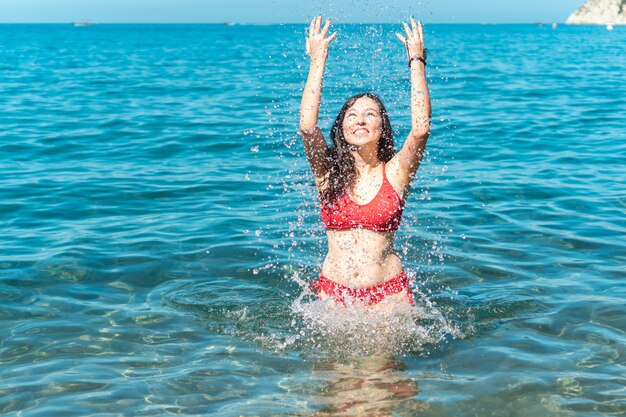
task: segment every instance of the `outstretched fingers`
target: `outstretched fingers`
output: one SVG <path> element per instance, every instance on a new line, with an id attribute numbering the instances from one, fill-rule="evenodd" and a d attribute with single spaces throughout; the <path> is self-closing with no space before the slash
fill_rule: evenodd
<path id="1" fill-rule="evenodd" d="M 419 44 L 423 44 L 424 40 L 423 31 L 423 27 L 421 21 L 416 21 L 412 16 L 410 19 L 410 25 L 404 22 L 402 22 L 406 35 L 406 37 L 403 42 L 407 45 L 412 44 L 415 42 L 419 45 Z M 402 42 L 403 39 L 397 34 L 396 34 Z"/>
<path id="2" fill-rule="evenodd" d="M 410 59 L 409 47 L 408 43 L 408 39 L 403 36 L 399 33 L 396 33 L 396 37 L 403 43 L 407 55 L 407 59 Z"/>
<path id="3" fill-rule="evenodd" d="M 327 36 L 331 21 L 332 20 L 328 19 L 325 24 L 321 31 L 322 37 L 324 38 L 328 37 Z"/>
<path id="4" fill-rule="evenodd" d="M 414 18 L 412 17 L 411 16 L 411 21 L 412 31 L 415 38 L 419 41 L 423 41 L 423 31 L 421 21 L 416 22 Z"/>
<path id="5" fill-rule="evenodd" d="M 322 16 L 320 15 L 316 17 L 315 32 L 317 34 L 319 34 L 321 30 L 321 28 Z"/>
<path id="6" fill-rule="evenodd" d="M 310 23 L 306 39 L 305 50 L 312 60 L 326 59 L 328 51 L 328 46 L 337 36 L 336 32 L 329 35 L 329 30 L 332 22 L 329 18 L 322 26 L 323 17 L 320 13 L 320 15 L 313 17 Z"/>
<path id="7" fill-rule="evenodd" d="M 337 33 L 335 32 L 328 36 L 329 29 L 331 24 L 331 19 L 328 19 L 325 24 L 322 30 L 322 37 L 325 41 L 328 45 L 329 44 L 337 37 Z"/>
<path id="8" fill-rule="evenodd" d="M 405 45 L 408 59 L 411 60 L 411 57 L 415 55 L 426 57 L 426 50 L 424 46 L 423 27 L 421 21 L 416 21 L 414 17 L 410 17 L 409 22 L 410 23 L 402 22 L 404 30 L 404 34 L 396 33 L 396 37 Z"/>
<path id="9" fill-rule="evenodd" d="M 402 22 L 403 26 L 404 26 L 405 32 L 407 36 L 407 39 L 409 39 L 411 38 L 413 34 L 410 28 L 407 24 L 408 23 Z"/>

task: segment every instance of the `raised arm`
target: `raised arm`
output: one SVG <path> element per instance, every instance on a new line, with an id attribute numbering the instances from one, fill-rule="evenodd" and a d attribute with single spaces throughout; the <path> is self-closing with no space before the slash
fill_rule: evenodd
<path id="1" fill-rule="evenodd" d="M 410 69 L 411 91 L 411 130 L 402 148 L 394 158 L 397 162 L 403 183 L 407 186 L 413 178 L 424 156 L 427 140 L 430 134 L 431 116 L 431 104 L 425 72 L 426 66 L 426 51 L 424 47 L 423 26 L 411 17 L 411 27 L 403 23 L 406 34 L 406 38 L 400 34 L 396 34 L 406 47 Z"/>
<path id="2" fill-rule="evenodd" d="M 329 19 L 322 29 L 322 15 L 314 18 L 311 22 L 306 40 L 306 51 L 310 58 L 310 68 L 303 94 L 300 109 L 300 130 L 303 140 L 305 152 L 316 179 L 323 177 L 329 169 L 326 159 L 328 147 L 318 126 L 318 119 L 324 71 L 328 54 L 328 46 L 337 36 L 336 32 L 327 37 L 330 24 Z"/>

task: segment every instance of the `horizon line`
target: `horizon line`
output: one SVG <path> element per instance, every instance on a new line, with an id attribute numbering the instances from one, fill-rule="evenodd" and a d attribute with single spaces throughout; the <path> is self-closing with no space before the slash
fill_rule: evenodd
<path id="1" fill-rule="evenodd" d="M 135 24 L 140 25 L 161 24 L 165 25 L 169 24 L 178 25 L 182 24 L 197 25 L 224 25 L 228 26 L 247 25 L 257 25 L 261 26 L 276 25 L 309 25 L 309 23 L 293 22 L 235 22 L 231 21 L 215 22 L 99 22 L 88 19 L 82 20 L 58 22 L 0 22 L 0 25 L 23 24 L 23 25 L 34 24 L 66 25 L 67 24 L 81 23 L 86 21 L 96 25 Z M 456 25 L 465 24 L 488 25 L 510 25 L 517 24 L 521 25 L 528 24 L 568 24 L 563 21 L 540 21 L 518 22 L 496 22 L 485 21 L 481 22 L 432 22 L 428 23 L 422 22 L 426 25 L 438 24 Z M 334 25 L 351 24 L 377 24 L 381 25 L 390 24 L 398 24 L 402 22 L 335 22 Z M 591 23 L 583 25 L 605 25 L 603 24 L 594 24 Z M 575 25 L 582 25 L 580 24 L 572 24 Z"/>

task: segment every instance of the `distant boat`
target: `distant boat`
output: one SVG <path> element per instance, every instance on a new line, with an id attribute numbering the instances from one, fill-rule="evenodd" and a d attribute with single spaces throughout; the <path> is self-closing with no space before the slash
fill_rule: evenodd
<path id="1" fill-rule="evenodd" d="M 94 23 L 89 20 L 81 20 L 83 21 L 74 22 L 71 24 L 75 27 L 81 27 L 92 26 L 96 24 Z"/>
<path id="2" fill-rule="evenodd" d="M 613 28 L 613 25 L 610 24 L 606 26 L 606 29 L 610 31 L 613 30 L 614 26 Z"/>

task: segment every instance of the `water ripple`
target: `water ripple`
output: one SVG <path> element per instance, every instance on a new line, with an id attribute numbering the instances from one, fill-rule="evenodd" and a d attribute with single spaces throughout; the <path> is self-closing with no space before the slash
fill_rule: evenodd
<path id="1" fill-rule="evenodd" d="M 373 339 L 364 334 L 320 336 L 307 320 L 308 282 L 318 275 L 325 245 L 313 183 L 296 131 L 299 100 L 306 69 L 302 48 L 303 26 L 141 25 L 97 25 L 84 31 L 67 25 L 6 25 L 0 28 L 2 46 L 0 120 L 0 272 L 0 413 L 35 416 L 79 414 L 310 415 L 348 406 L 344 398 L 355 393 L 369 399 L 367 412 L 392 411 L 399 415 L 505 415 L 528 416 L 617 415 L 624 410 L 625 316 L 626 186 L 623 180 L 625 85 L 624 31 L 592 27 L 541 28 L 534 25 L 433 25 L 426 27 L 431 50 L 429 73 L 434 115 L 429 151 L 408 202 L 397 245 L 420 301 L 419 315 L 396 325 L 408 339 L 395 360 L 344 358 Z M 341 34 L 329 59 L 320 124 L 327 133 L 339 106 L 350 94 L 372 89 L 384 97 L 400 145 L 410 128 L 408 74 L 395 46 L 393 27 L 384 25 L 338 25 Z"/>

